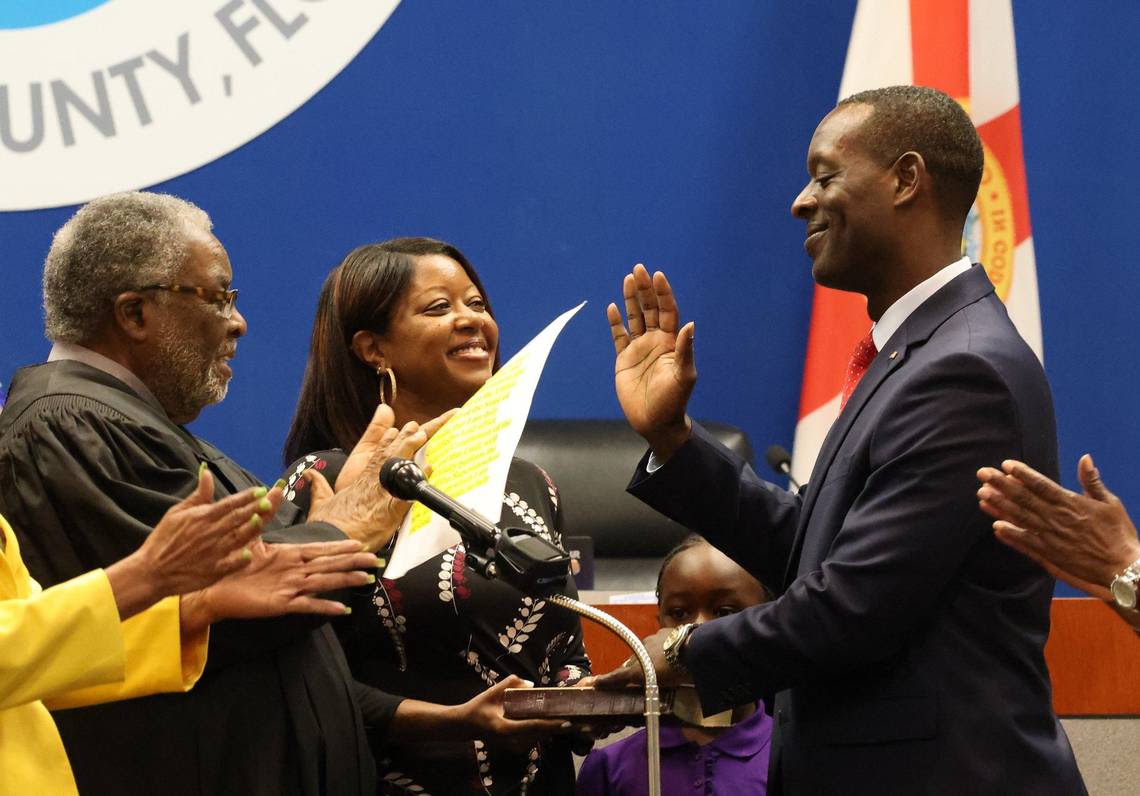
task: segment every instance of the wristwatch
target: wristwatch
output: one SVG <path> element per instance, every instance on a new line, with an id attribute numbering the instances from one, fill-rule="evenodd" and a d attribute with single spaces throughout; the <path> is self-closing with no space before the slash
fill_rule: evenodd
<path id="1" fill-rule="evenodd" d="M 1138 601 L 1138 590 L 1140 590 L 1140 558 L 1114 577 L 1110 586 L 1110 590 L 1115 601 L 1120 607 L 1129 610 L 1136 610 Z"/>
<path id="2" fill-rule="evenodd" d="M 688 639 L 697 626 L 694 622 L 674 627 L 666 637 L 663 646 L 663 654 L 669 666 L 684 675 L 691 674 L 680 659 L 681 654 Z"/>

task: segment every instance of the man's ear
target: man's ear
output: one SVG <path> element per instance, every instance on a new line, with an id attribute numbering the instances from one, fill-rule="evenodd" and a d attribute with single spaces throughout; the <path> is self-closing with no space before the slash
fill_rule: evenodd
<path id="1" fill-rule="evenodd" d="M 128 291 L 118 295 L 115 299 L 113 306 L 112 319 L 112 326 L 133 342 L 144 342 L 148 337 L 154 324 L 154 319 L 149 317 L 148 306 L 141 293 L 134 291 Z"/>
<path id="2" fill-rule="evenodd" d="M 899 207 L 913 203 L 921 191 L 929 190 L 930 175 L 926 168 L 924 159 L 919 152 L 909 151 L 902 154 L 895 162 L 892 169 L 895 180 L 895 187 L 894 206 Z"/>
<path id="3" fill-rule="evenodd" d="M 356 357 L 372 369 L 385 366 L 385 359 L 380 337 L 376 332 L 362 330 L 354 333 L 351 343 L 352 349 Z"/>

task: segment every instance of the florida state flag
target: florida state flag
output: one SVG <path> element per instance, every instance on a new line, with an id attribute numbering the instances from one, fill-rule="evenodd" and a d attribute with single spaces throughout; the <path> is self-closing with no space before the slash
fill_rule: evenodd
<path id="1" fill-rule="evenodd" d="M 1036 273 L 1022 147 L 1013 20 L 1010 0 L 860 0 L 856 12 L 840 90 L 840 99 L 866 89 L 905 84 L 935 87 L 956 98 L 968 111 L 984 143 L 985 166 L 979 193 L 964 230 L 963 251 L 985 267 L 1018 330 L 1040 358 L 1042 349 Z M 807 481 L 822 442 L 838 412 L 843 377 L 849 354 L 870 325 L 863 296 L 815 287 L 793 461 L 793 474 L 800 483 Z"/>

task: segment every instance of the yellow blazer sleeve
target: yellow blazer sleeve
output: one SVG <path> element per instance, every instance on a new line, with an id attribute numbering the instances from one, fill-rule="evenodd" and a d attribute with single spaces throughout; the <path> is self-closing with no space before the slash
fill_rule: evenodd
<path id="1" fill-rule="evenodd" d="M 47 698 L 74 688 L 123 679 L 126 662 L 118 612 L 109 583 L 103 571 L 94 571 L 42 592 L 30 577 L 13 590 L 4 589 L 6 599 L 0 600 L 0 708 L 8 708 Z"/>
<path id="2" fill-rule="evenodd" d="M 162 692 L 185 692 L 195 684 L 202 673 L 207 658 L 208 630 L 195 639 L 183 639 L 181 635 L 178 597 L 169 597 L 122 623 L 121 628 L 126 660 L 125 671 L 120 681 L 74 690 L 44 700 L 47 706 L 53 710 L 113 701 Z"/>
<path id="3" fill-rule="evenodd" d="M 206 661 L 208 632 L 190 640 L 181 637 L 179 598 L 170 597 L 122 623 L 110 584 L 103 570 L 94 571 L 44 590 L 31 578 L 20 556 L 18 542 L 4 518 L 0 516 L 0 659 L 0 710 L 42 700 L 54 707 L 70 707 L 166 691 L 186 691 L 198 680 Z"/>

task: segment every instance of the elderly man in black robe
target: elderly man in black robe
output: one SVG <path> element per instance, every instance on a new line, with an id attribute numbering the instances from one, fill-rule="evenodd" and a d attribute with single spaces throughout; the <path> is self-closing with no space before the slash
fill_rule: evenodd
<path id="1" fill-rule="evenodd" d="M 121 558 L 136 550 L 164 512 L 194 488 L 201 463 L 211 469 L 218 498 L 259 483 L 250 473 L 182 426 L 225 396 L 237 340 L 247 328 L 235 306 L 230 263 L 203 210 L 173 197 L 135 192 L 88 203 L 56 234 L 44 267 L 45 331 L 54 344 L 48 363 L 21 370 L 15 377 L 0 422 L 0 510 L 22 534 L 19 540 L 31 573 L 46 587 Z M 214 628 L 206 672 L 191 694 L 152 697 L 116 705 L 62 712 L 56 716 L 81 792 L 95 794 L 372 794 L 376 785 L 362 718 L 381 725 L 393 716 L 399 700 L 353 683 L 332 629 L 316 618 L 224 622 Z M 276 543 L 355 539 L 371 550 L 389 539 L 406 507 L 385 494 L 375 479 L 379 463 L 386 455 L 408 455 L 426 440 L 429 429 L 388 430 L 379 414 L 368 448 L 356 451 L 370 460 L 359 480 L 340 490 L 299 525 L 289 503 L 267 524 L 265 538 Z"/>

